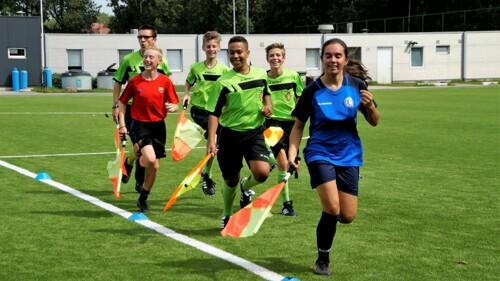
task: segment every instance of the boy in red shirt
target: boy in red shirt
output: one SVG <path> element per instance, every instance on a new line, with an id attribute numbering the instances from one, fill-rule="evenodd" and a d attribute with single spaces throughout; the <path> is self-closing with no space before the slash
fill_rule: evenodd
<path id="1" fill-rule="evenodd" d="M 157 66 L 162 62 L 162 53 L 161 49 L 154 47 L 149 47 L 144 52 L 144 70 L 141 74 L 134 77 L 129 81 L 120 99 L 120 108 L 119 117 L 120 133 L 125 134 L 129 133 L 136 153 L 139 160 L 139 164 L 146 169 L 146 173 L 144 182 L 140 190 L 140 194 L 137 205 L 141 211 L 148 211 L 147 199 L 155 180 L 156 174 L 159 168 L 159 159 L 165 157 L 166 128 L 164 120 L 167 116 L 167 112 L 175 112 L 178 108 L 178 98 L 173 84 L 169 78 L 157 71 Z M 132 121 L 130 127 L 130 132 L 127 132 L 124 116 L 127 102 L 133 97 L 131 112 Z"/>

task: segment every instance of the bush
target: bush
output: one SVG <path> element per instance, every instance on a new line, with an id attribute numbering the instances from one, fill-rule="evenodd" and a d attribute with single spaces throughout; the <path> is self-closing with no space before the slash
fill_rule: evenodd
<path id="1" fill-rule="evenodd" d="M 52 83 L 53 87 L 60 88 L 62 88 L 61 74 L 59 73 L 53 73 L 52 78 Z"/>

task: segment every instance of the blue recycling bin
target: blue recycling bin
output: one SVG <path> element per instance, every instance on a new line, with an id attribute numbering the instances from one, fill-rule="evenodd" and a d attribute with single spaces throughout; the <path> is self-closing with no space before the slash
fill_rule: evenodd
<path id="1" fill-rule="evenodd" d="M 50 68 L 46 67 L 45 67 L 43 71 L 43 79 L 42 84 L 43 86 L 48 88 L 52 88 L 52 70 Z"/>
<path id="2" fill-rule="evenodd" d="M 22 70 L 19 72 L 20 78 L 20 90 L 24 90 L 28 88 L 28 72 L 26 70 Z"/>
<path id="3" fill-rule="evenodd" d="M 11 72 L 12 90 L 13 91 L 18 92 L 20 88 L 19 82 L 19 72 L 17 68 L 13 68 Z"/>

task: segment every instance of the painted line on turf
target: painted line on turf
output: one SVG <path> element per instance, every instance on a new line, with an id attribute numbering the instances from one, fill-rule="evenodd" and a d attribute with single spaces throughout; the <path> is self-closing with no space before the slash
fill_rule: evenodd
<path id="1" fill-rule="evenodd" d="M 101 115 L 110 114 L 109 112 L 0 112 L 0 115 Z M 180 113 L 168 113 L 168 115 L 177 115 Z"/>
<path id="2" fill-rule="evenodd" d="M 148 219 L 146 220 L 133 221 L 134 222 L 184 244 L 192 247 L 208 254 L 226 261 L 241 267 L 250 272 L 266 280 L 275 281 L 282 281 L 285 277 L 279 274 L 232 254 L 205 243 L 176 232 L 153 221 Z M 127 220 L 133 214 L 97 198 L 81 192 L 64 184 L 51 180 L 41 180 L 41 182 L 65 192 L 122 217 Z M 37 175 L 34 173 L 25 169 L 0 160 L 0 166 L 7 168 L 25 176 L 35 179 Z"/>
<path id="3" fill-rule="evenodd" d="M 77 153 L 67 153 L 49 154 L 45 154 L 23 155 L 0 155 L 0 159 L 6 159 L 25 158 L 31 158 L 50 157 L 54 157 L 75 156 L 83 156 L 104 155 L 109 155 L 114 154 L 117 152 L 115 151 L 113 152 L 99 152 Z M 194 149 L 204 149 L 207 147 L 203 146 L 198 146 L 193 148 Z M 307 139 L 310 137 L 308 136 L 301 138 L 303 139 Z M 171 151 L 171 149 L 167 147 L 166 151 Z"/>

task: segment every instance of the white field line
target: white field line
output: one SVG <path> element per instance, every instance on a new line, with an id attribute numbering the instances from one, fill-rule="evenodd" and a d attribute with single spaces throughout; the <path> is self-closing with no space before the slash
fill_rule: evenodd
<path id="1" fill-rule="evenodd" d="M 111 113 L 109 112 L 0 112 L 0 115 L 111 115 Z M 177 115 L 180 113 L 168 113 L 168 115 Z"/>
<path id="2" fill-rule="evenodd" d="M 112 152 L 99 152 L 77 153 L 69 153 L 49 154 L 45 154 L 23 155 L 0 155 L 0 159 L 6 159 L 25 158 L 32 158 L 51 157 L 55 157 L 76 156 L 83 156 L 104 155 L 111 155 L 116 153 L 116 151 Z M 207 147 L 203 146 L 198 146 L 194 148 L 192 149 L 204 149 Z M 307 139 L 310 137 L 308 136 L 301 138 L 303 139 Z M 166 151 L 171 151 L 171 149 L 167 147 Z"/>
<path id="3" fill-rule="evenodd" d="M 277 281 L 282 281 L 285 277 L 279 274 L 232 254 L 205 243 L 176 232 L 153 221 L 148 219 L 144 220 L 139 220 L 135 222 L 147 228 L 155 231 L 167 237 L 199 250 L 215 257 L 226 261 L 241 267 L 250 272 L 266 280 Z M 131 213 L 99 199 L 79 191 L 61 183 L 51 180 L 41 180 L 41 182 L 65 192 L 99 207 L 124 218 L 127 219 L 133 214 Z M 26 176 L 34 179 L 36 178 L 36 174 L 25 169 L 0 160 L 0 165 L 6 168 L 14 171 Z"/>

